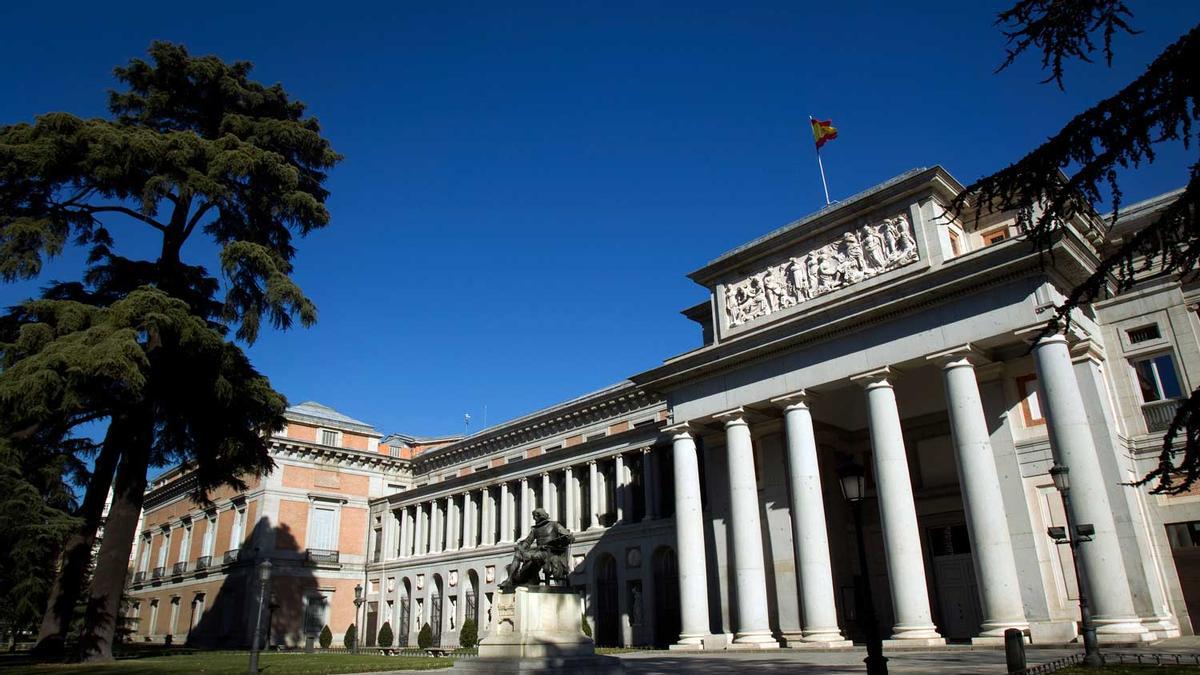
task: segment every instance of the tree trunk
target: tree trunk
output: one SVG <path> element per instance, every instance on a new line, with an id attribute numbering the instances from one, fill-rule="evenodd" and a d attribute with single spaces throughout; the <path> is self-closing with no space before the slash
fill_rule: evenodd
<path id="1" fill-rule="evenodd" d="M 128 419 L 128 429 L 113 440 L 125 449 L 115 477 L 114 494 L 97 559 L 86 612 L 85 626 L 80 638 L 80 656 L 82 661 L 107 661 L 113 658 L 112 650 L 117 627 L 121 619 L 121 603 L 127 579 L 129 559 L 143 502 L 153 431 L 153 418 L 149 409 L 141 409 Z"/>
<path id="2" fill-rule="evenodd" d="M 60 569 L 51 588 L 34 652 L 43 656 L 60 656 L 74 615 L 74 610 L 83 592 L 98 530 L 109 491 L 113 481 L 113 474 L 121 454 L 119 443 L 113 440 L 122 436 L 119 418 L 113 418 L 100 452 L 96 459 L 91 479 L 79 513 L 83 520 L 78 529 L 68 537 L 63 550 Z"/>

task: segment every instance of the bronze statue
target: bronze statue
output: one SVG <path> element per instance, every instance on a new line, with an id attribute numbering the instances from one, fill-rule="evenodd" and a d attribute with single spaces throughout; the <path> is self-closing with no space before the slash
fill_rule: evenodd
<path id="1" fill-rule="evenodd" d="M 513 560 L 506 566 L 507 578 L 499 586 L 503 592 L 512 592 L 518 585 L 537 585 L 540 581 L 537 573 L 541 572 L 547 585 L 566 585 L 570 571 L 569 547 L 574 538 L 569 530 L 557 522 L 551 520 L 543 508 L 533 510 L 534 526 L 526 536 L 516 544 Z"/>

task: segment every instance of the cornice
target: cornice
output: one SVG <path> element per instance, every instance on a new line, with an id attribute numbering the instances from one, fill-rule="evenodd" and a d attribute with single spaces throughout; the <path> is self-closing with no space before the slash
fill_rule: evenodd
<path id="1" fill-rule="evenodd" d="M 503 425 L 415 457 L 413 461 L 413 475 L 425 474 L 466 461 L 503 452 L 582 429 L 595 424 L 616 419 L 638 411 L 665 405 L 664 400 L 639 387 L 624 386 L 617 391 L 603 398 L 586 398 L 531 415 L 510 425 Z"/>

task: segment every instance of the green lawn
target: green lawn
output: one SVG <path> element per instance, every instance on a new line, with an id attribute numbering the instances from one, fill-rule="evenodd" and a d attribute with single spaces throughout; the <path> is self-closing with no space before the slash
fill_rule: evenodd
<path id="1" fill-rule="evenodd" d="M 1055 671 L 1055 675 L 1086 675 L 1094 673 L 1102 673 L 1106 675 L 1172 675 L 1200 675 L 1200 665 L 1169 665 L 1127 664 L 1114 663 L 1098 669 L 1090 668 L 1082 668 L 1077 665 Z"/>
<path id="2" fill-rule="evenodd" d="M 155 675 L 161 673 L 203 673 L 217 675 L 243 675 L 247 672 L 249 656 L 247 652 L 207 652 L 191 654 L 124 659 L 109 663 L 84 665 L 68 664 L 33 663 L 18 657 L 0 657 L 0 670 L 7 675 L 57 675 L 82 674 Z M 429 670 L 449 667 L 453 660 L 446 658 L 337 654 L 269 653 L 260 656 L 260 672 L 266 675 L 314 675 L 402 670 Z"/>

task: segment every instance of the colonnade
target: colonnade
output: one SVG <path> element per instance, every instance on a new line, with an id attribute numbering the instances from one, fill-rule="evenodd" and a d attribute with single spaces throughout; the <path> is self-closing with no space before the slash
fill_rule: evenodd
<path id="1" fill-rule="evenodd" d="M 532 528 L 532 510 L 544 508 L 550 517 L 574 532 L 633 522 L 635 515 L 635 485 L 630 458 L 635 452 L 641 456 L 643 506 L 640 520 L 657 519 L 661 512 L 657 461 L 653 448 L 646 448 L 588 460 L 579 464 L 558 467 L 528 475 L 515 477 L 395 508 L 389 527 L 395 531 L 384 539 L 395 544 L 387 551 L 389 559 L 435 554 L 498 544 L 512 544 Z"/>
<path id="2" fill-rule="evenodd" d="M 967 522 L 978 573 L 983 623 L 977 642 L 1002 641 L 1006 628 L 1028 629 L 1001 492 L 975 370 L 983 360 L 975 350 L 965 347 L 928 357 L 941 367 Z M 875 482 L 894 619 L 890 640 L 904 644 L 936 644 L 945 643 L 933 622 L 908 459 L 893 384 L 898 373 L 887 367 L 850 378 L 861 387 L 866 400 Z M 783 414 L 790 489 L 789 502 L 800 592 L 802 642 L 818 646 L 849 646 L 838 624 L 818 456 L 810 407 L 818 397 L 802 390 L 770 400 Z M 758 648 L 777 646 L 767 615 L 767 593 L 756 476 L 752 452 L 752 433 L 745 408 L 735 408 L 702 420 L 720 422 L 724 428 L 732 546 L 730 578 L 737 598 L 733 647 Z M 680 591 L 683 625 L 679 648 L 702 648 L 710 633 L 705 545 L 694 422 L 672 426 Z M 1046 378 L 1074 380 L 1065 349 L 1051 357 L 1063 372 L 1038 365 Z M 1076 385 L 1073 400 L 1057 401 L 1052 395 L 1043 403 L 1047 409 L 1083 410 Z M 1050 413 L 1051 426 L 1062 421 Z"/>

